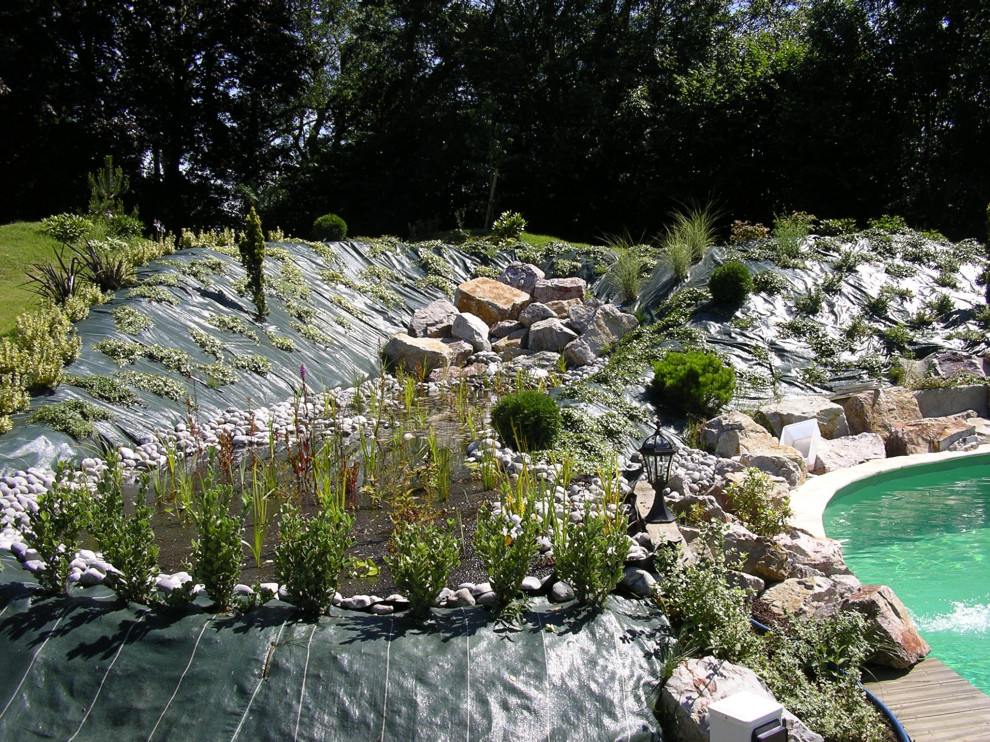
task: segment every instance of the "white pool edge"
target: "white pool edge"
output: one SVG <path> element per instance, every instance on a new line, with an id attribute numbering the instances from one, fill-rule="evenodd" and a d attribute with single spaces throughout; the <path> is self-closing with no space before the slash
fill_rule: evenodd
<path id="1" fill-rule="evenodd" d="M 990 444 L 985 444 L 967 451 L 920 454 L 873 460 L 856 466 L 813 477 L 791 492 L 790 500 L 793 514 L 788 523 L 793 526 L 803 529 L 820 538 L 826 537 L 823 521 L 823 514 L 829 502 L 839 490 L 848 485 L 880 473 L 936 462 L 982 454 L 990 454 Z"/>

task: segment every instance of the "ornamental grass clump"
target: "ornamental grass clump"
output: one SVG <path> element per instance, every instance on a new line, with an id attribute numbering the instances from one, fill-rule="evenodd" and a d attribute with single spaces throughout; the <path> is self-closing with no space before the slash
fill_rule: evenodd
<path id="1" fill-rule="evenodd" d="M 680 414 L 709 418 L 717 414 L 731 401 L 735 388 L 735 371 L 713 354 L 701 352 L 670 352 L 654 364 L 654 378 L 648 390 L 651 399 L 656 403 Z"/>
<path id="2" fill-rule="evenodd" d="M 526 390 L 506 395 L 492 409 L 491 418 L 493 427 L 504 444 L 512 446 L 521 451 L 533 451 L 545 449 L 551 446 L 562 427 L 561 413 L 555 401 L 547 394 L 534 390 Z"/>
<path id="3" fill-rule="evenodd" d="M 447 582 L 453 569 L 460 563 L 458 541 L 453 532 L 454 524 L 451 520 L 444 525 L 429 522 L 416 521 L 397 524 L 388 545 L 389 554 L 384 558 L 399 591 L 409 599 L 413 615 L 419 618 L 427 617 L 430 608 Z"/>
<path id="4" fill-rule="evenodd" d="M 306 517 L 295 506 L 287 505 L 283 510 L 279 530 L 279 543 L 275 550 L 276 574 L 294 603 L 305 612 L 318 615 L 326 612 L 332 604 L 342 571 L 346 563 L 345 552 L 354 544 L 350 534 L 354 518 L 339 509 L 324 507 L 314 516 Z"/>

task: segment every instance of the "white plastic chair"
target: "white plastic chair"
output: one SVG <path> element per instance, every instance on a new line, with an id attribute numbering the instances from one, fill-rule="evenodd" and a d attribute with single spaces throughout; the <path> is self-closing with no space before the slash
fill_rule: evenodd
<path id="1" fill-rule="evenodd" d="M 783 427 L 780 438 L 780 443 L 797 449 L 804 457 L 809 470 L 814 468 L 816 462 L 818 443 L 821 437 L 817 420 L 811 419 L 790 424 Z"/>

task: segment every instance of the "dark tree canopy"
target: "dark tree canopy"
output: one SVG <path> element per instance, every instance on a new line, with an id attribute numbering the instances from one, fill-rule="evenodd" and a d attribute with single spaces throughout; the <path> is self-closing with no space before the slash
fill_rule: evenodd
<path id="1" fill-rule="evenodd" d="M 83 205 L 86 175 L 109 154 L 126 169 L 142 218 L 158 218 L 172 228 L 234 223 L 253 204 L 267 224 L 305 235 L 318 214 L 340 213 L 358 234 L 483 225 L 504 209 L 522 211 L 533 229 L 586 239 L 621 230 L 656 232 L 676 203 L 714 198 L 731 217 L 767 221 L 777 212 L 799 208 L 825 217 L 867 218 L 896 212 L 913 224 L 981 238 L 990 182 L 990 10 L 982 0 L 472 0 L 105 0 L 22 0 L 0 8 L 0 220 L 36 217 Z"/>

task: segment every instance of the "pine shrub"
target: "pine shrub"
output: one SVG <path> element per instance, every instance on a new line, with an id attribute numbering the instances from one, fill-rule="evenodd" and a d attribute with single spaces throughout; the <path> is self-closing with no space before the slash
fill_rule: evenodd
<path id="1" fill-rule="evenodd" d="M 735 373 L 731 366 L 726 366 L 716 355 L 700 352 L 670 352 L 654 364 L 654 376 L 649 391 L 654 402 L 678 413 L 690 416 L 712 417 L 727 405 L 732 398 L 735 388 Z"/>

